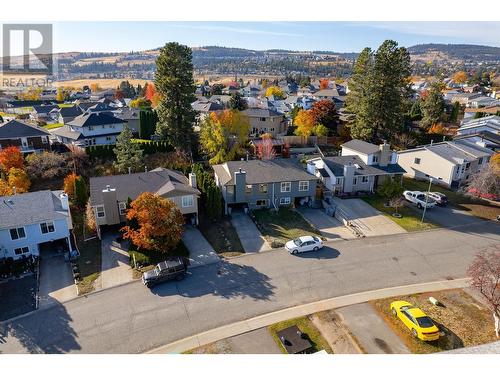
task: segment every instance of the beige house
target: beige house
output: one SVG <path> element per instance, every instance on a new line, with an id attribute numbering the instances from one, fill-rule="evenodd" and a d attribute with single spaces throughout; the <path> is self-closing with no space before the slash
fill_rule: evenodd
<path id="1" fill-rule="evenodd" d="M 263 134 L 268 133 L 273 135 L 273 137 L 286 133 L 286 121 L 284 115 L 270 109 L 250 108 L 242 111 L 242 114 L 248 117 L 250 125 L 250 137 L 259 137 Z"/>
<path id="2" fill-rule="evenodd" d="M 155 193 L 174 202 L 186 219 L 186 223 L 198 224 L 198 198 L 200 193 L 196 186 L 196 176 L 191 173 L 188 178 L 176 171 L 160 168 L 145 172 L 110 176 L 94 177 L 90 179 L 90 201 L 96 217 L 96 221 L 99 226 L 106 225 L 116 225 L 126 221 L 126 206 L 129 198 L 133 200 L 144 192 Z"/>
<path id="3" fill-rule="evenodd" d="M 467 183 L 471 176 L 475 173 L 481 170 L 482 167 L 488 164 L 490 157 L 494 154 L 491 150 L 462 141 L 458 140 L 457 141 L 441 142 L 423 146 L 408 150 L 398 152 L 398 162 L 406 171 L 405 176 L 420 179 L 426 179 L 433 178 L 433 182 L 450 188 L 457 188 Z"/>

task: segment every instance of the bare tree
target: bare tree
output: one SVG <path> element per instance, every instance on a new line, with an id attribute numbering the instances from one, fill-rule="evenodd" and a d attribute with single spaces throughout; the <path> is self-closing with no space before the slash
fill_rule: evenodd
<path id="1" fill-rule="evenodd" d="M 398 214 L 399 207 L 400 208 L 404 206 L 404 199 L 400 196 L 394 196 L 396 197 L 392 197 L 389 201 L 389 206 L 394 209 L 396 214 Z"/>
<path id="2" fill-rule="evenodd" d="M 401 150 L 405 150 L 417 144 L 417 140 L 416 139 L 412 134 L 406 132 L 404 133 L 396 134 L 394 137 L 394 144 L 397 148 Z"/>
<path id="3" fill-rule="evenodd" d="M 500 244 L 496 244 L 488 251 L 484 250 L 478 253 L 475 259 L 468 269 L 468 276 L 471 277 L 471 285 L 474 289 L 478 290 L 485 299 L 493 312 L 493 316 L 495 324 L 495 332 L 497 337 L 499 337 L 500 323 Z"/>
<path id="4" fill-rule="evenodd" d="M 68 161 L 73 172 L 82 175 L 87 175 L 87 170 L 89 167 L 89 158 L 87 154 L 83 148 L 72 144 L 67 146 L 70 152 L 69 154 Z"/>
<path id="5" fill-rule="evenodd" d="M 500 196 L 500 173 L 490 164 L 488 164 L 479 172 L 471 176 L 471 181 L 462 191 L 467 195 L 483 198 L 491 199 L 495 199 Z"/>

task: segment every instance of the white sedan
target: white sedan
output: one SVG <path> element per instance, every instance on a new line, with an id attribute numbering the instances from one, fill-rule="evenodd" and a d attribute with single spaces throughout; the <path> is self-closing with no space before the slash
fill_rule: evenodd
<path id="1" fill-rule="evenodd" d="M 292 254 L 296 254 L 301 252 L 316 251 L 323 247 L 323 243 L 321 239 L 317 237 L 313 236 L 302 236 L 294 240 L 290 241 L 285 244 L 285 247 L 288 252 Z"/>

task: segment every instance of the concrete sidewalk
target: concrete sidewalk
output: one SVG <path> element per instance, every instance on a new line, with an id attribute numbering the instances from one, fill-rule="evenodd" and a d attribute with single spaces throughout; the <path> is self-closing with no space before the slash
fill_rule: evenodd
<path id="1" fill-rule="evenodd" d="M 233 211 L 231 217 L 231 221 L 237 233 L 243 247 L 246 253 L 254 253 L 272 249 L 265 240 L 253 221 L 252 221 L 248 215 L 241 211 Z"/>
<path id="2" fill-rule="evenodd" d="M 186 227 L 185 231 L 183 234 L 182 239 L 185 245 L 188 249 L 190 254 L 189 253 L 190 266 L 191 268 L 214 263 L 221 261 L 219 257 L 210 244 L 198 229 L 191 227 Z"/>
<path id="3" fill-rule="evenodd" d="M 261 328 L 283 321 L 312 314 L 321 311 L 329 310 L 361 303 L 376 299 L 387 298 L 401 295 L 434 291 L 459 288 L 463 288 L 469 285 L 469 278 L 463 279 L 447 280 L 418 284 L 407 285 L 364 292 L 318 301 L 273 312 L 217 328 L 191 336 L 146 352 L 152 354 L 180 353 L 195 348 L 217 341 Z"/>

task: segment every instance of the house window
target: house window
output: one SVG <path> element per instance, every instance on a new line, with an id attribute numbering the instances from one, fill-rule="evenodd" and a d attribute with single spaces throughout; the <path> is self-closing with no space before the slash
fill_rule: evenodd
<path id="1" fill-rule="evenodd" d="M 260 120 L 261 122 L 265 122 L 266 120 L 266 118 L 265 117 L 261 117 Z"/>
<path id="2" fill-rule="evenodd" d="M 257 200 L 256 202 L 256 206 L 267 206 L 268 204 L 267 202 L 269 201 L 266 199 L 260 199 L 262 200 Z"/>
<path id="3" fill-rule="evenodd" d="M 100 206 L 96 206 L 96 210 L 97 216 L 98 218 L 102 218 L 105 217 L 105 210 L 103 205 L 98 205 Z"/>
<path id="4" fill-rule="evenodd" d="M 16 228 L 10 229 L 10 235 L 12 240 L 16 240 L 21 238 L 25 238 L 26 236 L 25 232 L 24 227 L 19 227 L 21 228 Z"/>
<path id="5" fill-rule="evenodd" d="M 245 193 L 247 194 L 251 194 L 252 192 L 252 185 L 248 185 L 248 183 L 245 188 Z"/>
<path id="6" fill-rule="evenodd" d="M 362 183 L 367 183 L 368 181 L 368 176 L 362 176 Z"/>
<path id="7" fill-rule="evenodd" d="M 42 142 L 43 144 L 47 144 L 48 142 L 48 137 L 41 137 Z"/>
<path id="8" fill-rule="evenodd" d="M 40 223 L 40 227 L 42 234 L 44 234 L 51 233 L 55 231 L 54 223 L 52 222 L 43 222 L 45 223 Z"/>
<path id="9" fill-rule="evenodd" d="M 419 158 L 415 158 L 414 160 L 414 164 L 420 164 L 421 159 Z"/>
<path id="10" fill-rule="evenodd" d="M 372 159 L 373 161 L 373 163 L 377 163 L 378 161 L 378 156 L 376 156 L 374 155 Z"/>
<path id="11" fill-rule="evenodd" d="M 267 193 L 268 191 L 268 185 L 266 184 L 261 184 L 260 183 L 259 188 L 260 193 Z"/>
<path id="12" fill-rule="evenodd" d="M 357 178 L 356 176 L 353 180 L 353 185 L 357 185 Z"/>
<path id="13" fill-rule="evenodd" d="M 226 187 L 227 193 L 228 194 L 233 195 L 234 193 L 234 187 L 235 186 L 231 185 Z"/>
<path id="14" fill-rule="evenodd" d="M 122 216 L 126 214 L 127 206 L 126 202 L 119 202 L 119 212 L 121 216 L 122 214 Z"/>
<path id="15" fill-rule="evenodd" d="M 309 181 L 299 181 L 299 191 L 308 191 L 309 189 Z"/>
<path id="16" fill-rule="evenodd" d="M 291 190 L 291 182 L 281 182 L 281 192 L 290 192 Z"/>
<path id="17" fill-rule="evenodd" d="M 187 196 L 182 196 L 182 207 L 193 207 L 194 205 L 194 203 L 193 196 L 191 195 Z"/>
<path id="18" fill-rule="evenodd" d="M 106 141 L 111 141 L 112 137 L 111 139 L 111 136 L 106 136 Z"/>
<path id="19" fill-rule="evenodd" d="M 14 253 L 17 255 L 21 255 L 27 253 L 29 253 L 29 247 L 22 247 L 20 248 L 16 248 L 14 249 Z"/>
<path id="20" fill-rule="evenodd" d="M 482 165 L 483 163 L 483 158 L 479 158 L 478 161 L 478 165 Z"/>
<path id="21" fill-rule="evenodd" d="M 465 165 L 465 170 L 468 170 L 470 167 L 470 162 L 467 162 Z"/>
<path id="22" fill-rule="evenodd" d="M 93 131 L 94 129 L 94 127 L 93 126 L 89 126 L 88 129 L 89 131 Z"/>
<path id="23" fill-rule="evenodd" d="M 280 200 L 280 205 L 286 205 L 290 204 L 291 200 L 291 198 L 289 197 L 281 197 Z"/>

